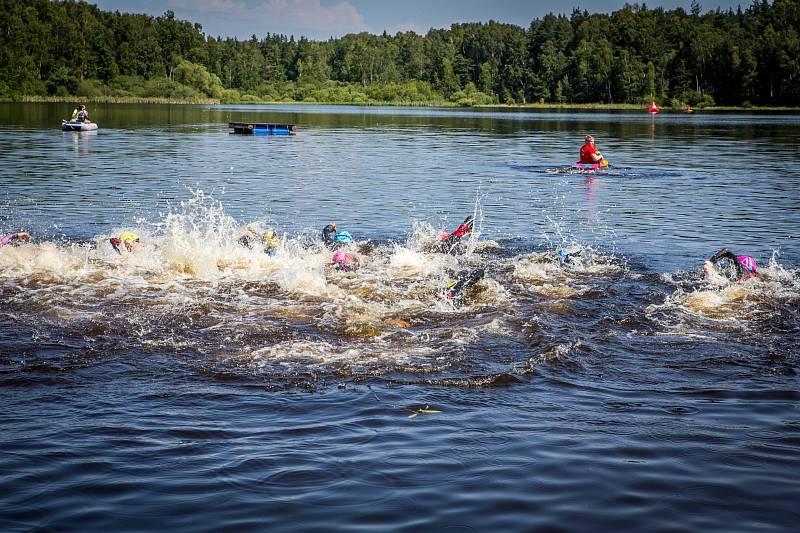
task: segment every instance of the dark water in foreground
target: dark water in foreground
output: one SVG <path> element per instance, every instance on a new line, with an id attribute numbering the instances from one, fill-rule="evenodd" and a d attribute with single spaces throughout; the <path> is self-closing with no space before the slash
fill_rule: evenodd
<path id="1" fill-rule="evenodd" d="M 98 531 L 157 530 L 439 531 L 624 530 L 794 530 L 800 517 L 800 379 L 800 277 L 799 118 L 785 115 L 637 115 L 299 107 L 99 106 L 91 110 L 101 129 L 86 135 L 57 131 L 65 105 L 0 106 L 0 233 L 25 228 L 35 235 L 33 244 L 0 248 L 0 502 L 0 530 Z M 701 279 L 701 261 L 723 245 L 756 258 L 763 276 L 737 284 Z M 336 272 L 317 233 L 332 220 L 355 235 L 359 271 Z M 571 162 L 584 133 L 593 132 L 615 168 L 597 176 L 556 172 Z M 227 134 L 227 120 L 294 122 L 300 131 L 295 138 L 249 138 Z M 462 256 L 432 252 L 439 231 L 454 228 L 468 213 L 476 216 L 475 231 Z M 480 267 L 487 272 L 460 307 L 440 296 L 454 273 Z M 278 230 L 282 242 L 273 256 L 236 244 L 246 225 Z M 142 236 L 142 249 L 118 256 L 107 241 L 127 228 Z M 569 264 L 556 260 L 559 249 L 580 253 Z"/>

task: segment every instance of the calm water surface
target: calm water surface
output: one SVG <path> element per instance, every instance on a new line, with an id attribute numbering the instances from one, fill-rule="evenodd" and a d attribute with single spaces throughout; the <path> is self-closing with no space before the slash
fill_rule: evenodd
<path id="1" fill-rule="evenodd" d="M 302 106 L 91 106 L 98 132 L 62 133 L 57 127 L 70 110 L 63 104 L 0 104 L 0 233 L 25 229 L 34 235 L 33 243 L 0 248 L 0 436 L 1 530 L 139 531 L 143 530 L 454 531 L 607 530 L 795 530 L 800 499 L 800 311 L 800 118 L 795 115 L 594 113 Z M 757 258 L 762 276 L 736 284 L 701 279 L 702 261 L 722 246 Z M 357 240 L 346 248 L 360 260 L 356 272 L 335 272 L 318 231 L 334 220 Z M 598 174 L 566 173 L 586 133 L 593 133 L 613 168 Z M 229 135 L 227 121 L 297 123 L 299 134 L 288 139 Z M 452 230 L 471 213 L 476 227 L 460 256 L 435 252 L 438 233 Z M 461 306 L 441 297 L 449 280 L 476 267 L 487 272 Z M 278 230 L 282 242 L 273 256 L 236 243 L 247 227 Z M 107 241 L 124 230 L 134 230 L 143 238 L 140 250 L 119 255 Z M 558 261 L 558 249 L 577 253 L 569 263 Z"/>

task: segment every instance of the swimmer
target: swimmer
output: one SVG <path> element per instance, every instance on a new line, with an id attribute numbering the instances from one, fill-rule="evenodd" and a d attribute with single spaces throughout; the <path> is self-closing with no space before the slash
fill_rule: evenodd
<path id="1" fill-rule="evenodd" d="M 122 251 L 121 248 L 123 244 L 128 252 L 132 252 L 136 250 L 140 247 L 140 239 L 138 235 L 131 231 L 124 231 L 117 237 L 109 239 L 109 241 L 112 245 L 114 249 L 118 254 L 122 255 Z"/>
<path id="2" fill-rule="evenodd" d="M 252 250 L 260 239 L 265 254 L 274 255 L 280 243 L 277 233 L 270 229 L 259 236 L 254 229 L 249 226 L 245 228 L 245 233 L 236 241 L 241 245 Z"/>
<path id="3" fill-rule="evenodd" d="M 264 247 L 264 252 L 270 255 L 274 255 L 280 243 L 280 241 L 276 232 L 272 230 L 267 230 L 262 236 L 262 243 Z"/>
<path id="4" fill-rule="evenodd" d="M 568 265 L 573 264 L 576 260 L 576 258 L 580 256 L 583 250 L 578 247 L 571 247 L 569 248 L 557 250 L 556 257 L 559 263 Z"/>
<path id="5" fill-rule="evenodd" d="M 704 276 L 708 280 L 720 274 L 732 281 L 741 282 L 747 279 L 757 276 L 757 265 L 755 260 L 749 256 L 738 256 L 734 254 L 726 248 L 722 248 L 704 263 Z"/>
<path id="6" fill-rule="evenodd" d="M 472 231 L 474 224 L 474 218 L 470 214 L 456 230 L 451 233 L 445 233 L 440 236 L 439 249 L 442 253 L 456 254 L 462 251 L 460 245 L 463 237 Z"/>
<path id="7" fill-rule="evenodd" d="M 485 273 L 483 269 L 479 268 L 471 271 L 462 271 L 455 276 L 455 280 L 449 282 L 446 291 L 446 298 L 458 304 L 463 304 L 469 288 L 470 288 L 483 278 Z"/>
<path id="8" fill-rule="evenodd" d="M 7 234 L 0 239 L 0 247 L 10 244 L 15 245 L 22 243 L 28 242 L 31 237 L 29 233 L 22 231 L 21 232 L 11 233 Z"/>
<path id="9" fill-rule="evenodd" d="M 324 244 L 329 248 L 336 251 L 339 248 L 352 241 L 353 239 L 350 233 L 344 230 L 338 231 L 334 222 L 325 226 L 322 231 L 322 236 Z"/>
<path id="10" fill-rule="evenodd" d="M 358 259 L 353 255 L 340 250 L 335 252 L 332 258 L 332 264 L 337 271 L 350 272 L 356 270 L 358 266 Z"/>

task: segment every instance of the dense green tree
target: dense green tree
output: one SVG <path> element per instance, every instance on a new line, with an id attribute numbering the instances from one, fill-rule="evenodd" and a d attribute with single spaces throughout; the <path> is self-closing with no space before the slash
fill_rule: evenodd
<path id="1" fill-rule="evenodd" d="M 642 102 L 650 99 L 705 105 L 715 102 L 725 104 L 800 105 L 800 0 L 755 0 L 747 9 L 703 11 L 697 1 L 688 10 L 649 9 L 643 4 L 629 4 L 610 14 L 593 14 L 576 9 L 568 16 L 552 14 L 533 20 L 527 28 L 497 22 L 453 24 L 449 29 L 433 29 L 423 36 L 410 31 L 391 35 L 351 34 L 321 42 L 273 33 L 244 40 L 205 35 L 200 25 L 177 19 L 171 10 L 158 17 L 105 11 L 81 0 L 0 0 L 0 96 L 51 94 L 170 96 L 184 98 L 203 96 L 233 100 L 258 98 L 275 100 L 431 102 L 446 99 L 465 105 L 496 102 Z"/>
<path id="2" fill-rule="evenodd" d="M 222 95 L 223 87 L 221 81 L 215 74 L 209 73 L 204 66 L 190 62 L 186 60 L 181 60 L 174 70 L 174 81 L 193 88 L 201 92 L 210 97 L 218 98 Z"/>

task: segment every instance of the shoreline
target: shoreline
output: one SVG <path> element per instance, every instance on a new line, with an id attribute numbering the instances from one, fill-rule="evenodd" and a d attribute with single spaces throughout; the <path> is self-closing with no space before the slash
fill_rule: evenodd
<path id="1" fill-rule="evenodd" d="M 535 109 L 591 110 L 615 110 L 648 111 L 649 104 L 630 104 L 578 103 L 561 104 L 551 103 L 530 103 L 528 104 L 491 104 L 471 106 L 477 108 Z M 774 106 L 711 106 L 693 109 L 690 113 L 684 106 L 676 108 L 665 105 L 660 107 L 661 112 L 666 111 L 673 113 L 693 114 L 705 112 L 724 111 L 791 111 L 800 113 L 800 107 Z"/>
<path id="2" fill-rule="evenodd" d="M 521 110 L 525 109 L 542 110 L 595 110 L 618 111 L 647 111 L 648 104 L 637 104 L 571 103 L 483 104 L 467 106 L 461 106 L 453 102 L 393 102 L 389 101 L 355 102 L 272 101 L 225 103 L 218 99 L 209 98 L 193 99 L 181 99 L 162 97 L 126 97 L 104 96 L 85 97 L 73 96 L 45 96 L 27 95 L 16 98 L 2 98 L 0 102 L 11 103 L 70 103 L 79 101 L 90 103 L 121 104 L 201 105 L 239 105 L 246 106 L 269 105 L 339 106 L 390 107 L 439 107 L 473 109 L 498 109 Z M 664 105 L 660 110 L 674 113 L 693 114 L 707 112 L 731 111 L 736 112 L 792 112 L 800 114 L 800 107 L 778 106 L 713 106 L 698 108 L 689 113 L 683 108 L 674 108 Z"/>

